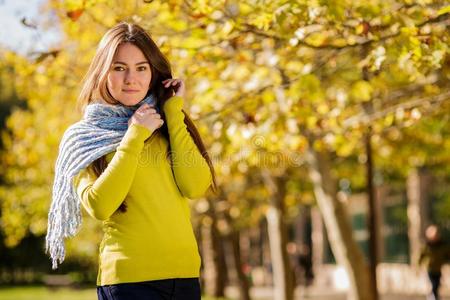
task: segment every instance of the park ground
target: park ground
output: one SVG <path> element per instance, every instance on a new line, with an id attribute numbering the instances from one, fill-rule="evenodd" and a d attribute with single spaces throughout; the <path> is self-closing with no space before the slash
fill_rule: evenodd
<path id="1" fill-rule="evenodd" d="M 44 286 L 18 286 L 14 287 L 0 287 L 0 300 L 45 300 L 49 299 L 68 300 L 97 300 L 95 287 L 78 289 L 70 288 L 66 288 L 50 289 Z M 297 289 L 296 294 L 296 300 L 304 299 L 323 300 L 346 300 L 345 293 L 340 292 L 326 291 L 314 289 L 303 290 Z M 416 294 L 382 294 L 379 300 L 425 300 L 427 296 Z M 258 287 L 251 289 L 252 300 L 268 300 L 272 299 L 272 292 L 271 288 Z M 227 300 L 238 299 L 237 294 L 237 288 L 230 287 L 225 291 L 230 298 L 220 298 L 202 297 L 202 300 Z M 441 300 L 450 300 L 450 294 L 446 294 L 441 296 Z"/>

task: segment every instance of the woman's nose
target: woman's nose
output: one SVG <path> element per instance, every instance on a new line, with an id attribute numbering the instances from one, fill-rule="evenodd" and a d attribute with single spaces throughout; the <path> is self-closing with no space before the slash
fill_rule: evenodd
<path id="1" fill-rule="evenodd" d="M 125 84 L 130 84 L 134 82 L 136 77 L 134 73 L 135 72 L 130 71 L 126 71 L 124 80 Z"/>

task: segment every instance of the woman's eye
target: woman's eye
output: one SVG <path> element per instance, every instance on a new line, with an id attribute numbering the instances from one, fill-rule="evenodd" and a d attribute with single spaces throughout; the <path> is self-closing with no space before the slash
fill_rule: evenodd
<path id="1" fill-rule="evenodd" d="M 124 70 L 124 68 L 120 66 L 117 66 L 115 67 L 114 68 L 115 71 L 120 71 Z"/>
<path id="2" fill-rule="evenodd" d="M 144 66 L 140 67 L 137 69 L 140 71 L 144 71 L 148 68 Z"/>

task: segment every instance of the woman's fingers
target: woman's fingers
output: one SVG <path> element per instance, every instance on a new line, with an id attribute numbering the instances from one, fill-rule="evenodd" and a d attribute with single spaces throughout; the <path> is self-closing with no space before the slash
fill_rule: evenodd
<path id="1" fill-rule="evenodd" d="M 147 103 L 145 103 L 141 105 L 138 109 L 144 109 L 153 108 L 154 106 Z"/>
<path id="2" fill-rule="evenodd" d="M 137 108 L 136 112 L 142 112 L 148 109 L 149 107 L 149 105 L 145 103 L 144 104 Z"/>
<path id="3" fill-rule="evenodd" d="M 167 79 L 163 81 L 162 82 L 166 88 L 167 87 L 168 87 L 172 85 L 173 86 L 179 84 L 181 81 L 181 79 Z"/>
<path id="4" fill-rule="evenodd" d="M 136 112 L 143 113 L 155 113 L 157 112 L 155 108 L 154 107 L 147 104 L 143 104 L 143 105 L 139 107 L 136 111 Z"/>

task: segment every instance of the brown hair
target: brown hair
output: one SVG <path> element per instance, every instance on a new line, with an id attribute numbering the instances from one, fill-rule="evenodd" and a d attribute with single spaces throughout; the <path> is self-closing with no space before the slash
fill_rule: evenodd
<path id="1" fill-rule="evenodd" d="M 121 22 L 107 31 L 100 42 L 95 55 L 83 80 L 83 84 L 82 89 L 78 98 L 78 103 L 83 110 L 91 102 L 97 99 L 101 99 L 111 104 L 119 103 L 112 96 L 108 90 L 107 85 L 107 77 L 115 54 L 119 45 L 126 43 L 131 43 L 139 48 L 150 63 L 152 75 L 149 91 L 148 93 L 153 93 L 156 97 L 156 104 L 164 121 L 166 120 L 163 109 L 164 104 L 174 93 L 173 89 L 168 89 L 163 86 L 162 81 L 172 78 L 171 66 L 168 60 L 160 50 L 156 44 L 145 30 L 138 25 L 126 22 Z M 183 111 L 185 116 L 184 121 L 191 136 L 200 152 L 208 164 L 211 172 L 213 181 L 212 185 L 213 191 L 217 191 L 214 167 L 197 129 L 192 121 L 184 110 Z M 107 166 L 105 155 L 92 163 L 92 167 L 97 176 L 100 176 Z M 158 130 L 169 141 L 169 134 L 166 121 Z M 123 202 L 119 208 L 122 212 L 126 211 L 126 206 Z"/>

